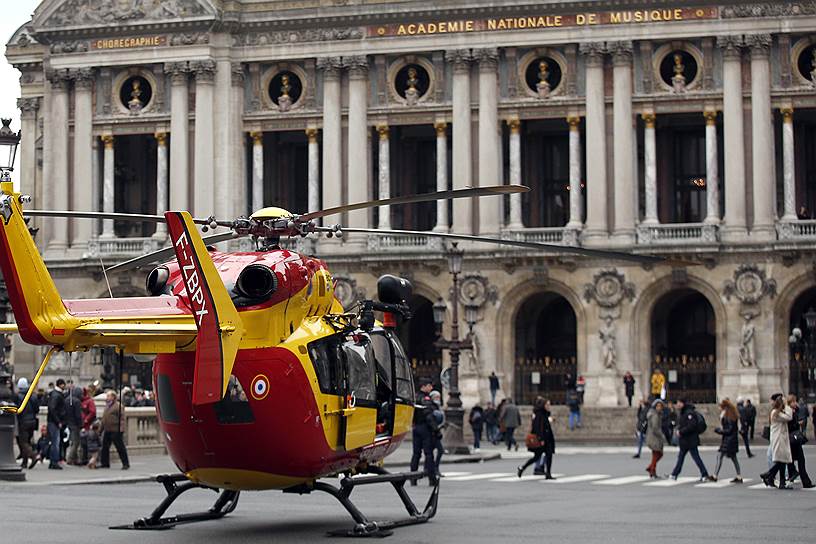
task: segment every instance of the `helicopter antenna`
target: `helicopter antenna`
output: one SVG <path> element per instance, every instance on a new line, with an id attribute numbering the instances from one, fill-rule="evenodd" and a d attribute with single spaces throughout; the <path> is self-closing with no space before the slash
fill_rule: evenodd
<path id="1" fill-rule="evenodd" d="M 114 298 L 112 294 L 112 290 L 109 281 L 104 264 L 101 257 L 99 259 L 102 270 L 106 283 L 109 292 L 110 298 Z"/>

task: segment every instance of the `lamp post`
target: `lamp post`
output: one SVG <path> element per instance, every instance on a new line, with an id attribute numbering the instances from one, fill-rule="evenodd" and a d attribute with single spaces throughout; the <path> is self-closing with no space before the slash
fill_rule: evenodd
<path id="1" fill-rule="evenodd" d="M 790 353 L 789 360 L 789 372 L 794 372 L 795 374 L 794 380 L 796 392 L 798 396 L 799 389 L 800 369 L 803 352 L 800 348 L 803 343 L 802 336 L 802 332 L 800 328 L 796 327 L 793 328 L 788 340 L 789 340 Z"/>
<path id="2" fill-rule="evenodd" d="M 445 412 L 447 426 L 444 438 L 445 449 L 450 453 L 456 454 L 469 453 L 469 447 L 464 443 L 463 430 L 464 413 L 460 396 L 459 385 L 459 360 L 461 351 L 472 348 L 471 332 L 475 319 L 475 310 L 466 307 L 466 317 L 469 327 L 469 332 L 464 338 L 460 339 L 459 334 L 459 305 L 460 293 L 459 276 L 462 270 L 463 255 L 464 251 L 458 248 L 458 243 L 452 243 L 449 247 L 447 253 L 449 273 L 453 276 L 453 287 L 451 293 L 451 315 L 452 319 L 449 339 L 444 338 L 442 332 L 447 306 L 441 297 L 433 306 L 433 311 L 436 328 L 437 338 L 435 346 L 441 350 L 449 349 L 450 357 L 450 382 L 448 402 L 446 403 Z"/>
<path id="3" fill-rule="evenodd" d="M 0 412 L 0 480 L 13 481 L 25 481 L 25 475 L 15 461 L 13 448 L 15 415 L 10 413 Z M 20 133 L 14 133 L 10 127 L 11 119 L 1 119 L 2 125 L 0 129 L 0 182 L 11 182 L 11 174 L 13 170 L 17 147 L 20 140 Z M 0 404 L 5 406 L 16 405 L 11 381 L 13 376 L 11 367 L 5 356 L 6 335 L 0 334 Z M 0 322 L 5 323 L 8 306 L 8 299 L 4 280 L 0 279 Z"/>

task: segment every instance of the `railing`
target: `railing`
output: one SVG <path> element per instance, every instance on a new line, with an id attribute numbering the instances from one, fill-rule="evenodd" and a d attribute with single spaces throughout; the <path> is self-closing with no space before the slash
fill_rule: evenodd
<path id="1" fill-rule="evenodd" d="M 151 237 L 138 237 L 128 238 L 114 237 L 110 238 L 102 237 L 97 237 L 90 240 L 88 244 L 88 252 L 87 256 L 92 258 L 105 257 L 130 257 L 137 256 L 160 249 L 162 246 L 162 241 Z"/>
<path id="2" fill-rule="evenodd" d="M 779 221 L 776 225 L 777 232 L 779 240 L 816 240 L 816 220 L 796 220 L 794 221 Z"/>
<path id="3" fill-rule="evenodd" d="M 563 357 L 555 357 L 545 356 L 537 358 L 517 358 L 515 366 L 515 399 L 517 404 L 532 404 L 537 396 L 542 396 L 548 399 L 554 404 L 563 404 L 566 400 L 568 374 L 571 379 L 576 378 L 577 361 L 575 356 Z"/>
<path id="4" fill-rule="evenodd" d="M 655 356 L 652 367 L 652 372 L 658 367 L 665 376 L 669 400 L 675 400 L 683 398 L 694 403 L 712 403 L 717 402 L 716 393 L 717 386 L 716 381 L 716 359 L 714 354 L 700 356 L 680 355 L 663 357 Z"/>
<path id="5" fill-rule="evenodd" d="M 673 224 L 639 225 L 637 229 L 637 244 L 672 245 L 681 245 L 705 243 L 713 244 L 718 242 L 718 229 L 716 225 L 700 223 L 677 223 Z"/>
<path id="6" fill-rule="evenodd" d="M 367 239 L 367 248 L 372 251 L 399 251 L 422 250 L 442 250 L 442 239 L 418 234 L 416 235 L 370 235 Z"/>
<path id="7" fill-rule="evenodd" d="M 569 229 L 565 227 L 546 227 L 544 228 L 528 228 L 507 230 L 502 233 L 502 238 L 504 239 L 525 242 L 554 244 L 574 246 L 578 246 L 578 239 L 579 231 L 576 229 Z"/>

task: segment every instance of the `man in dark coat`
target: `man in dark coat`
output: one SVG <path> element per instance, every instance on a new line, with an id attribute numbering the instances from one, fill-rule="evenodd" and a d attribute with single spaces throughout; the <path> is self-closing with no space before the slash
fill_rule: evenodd
<path id="1" fill-rule="evenodd" d="M 61 432 L 66 422 L 66 410 L 64 392 L 66 382 L 62 379 L 58 379 L 54 389 L 49 393 L 48 400 L 48 409 L 47 424 L 48 432 L 51 443 L 49 469 L 58 470 L 62 469 L 59 463 L 60 457 Z"/>
<path id="2" fill-rule="evenodd" d="M 746 419 L 749 429 L 750 440 L 754 441 L 755 422 L 757 413 L 756 408 L 752 403 L 750 399 L 745 400 Z"/>
<path id="3" fill-rule="evenodd" d="M 36 455 L 32 448 L 32 438 L 38 424 L 37 415 L 39 412 L 39 403 L 36 396 L 32 395 L 28 403 L 22 412 L 17 413 L 17 422 L 18 430 L 17 441 L 20 451 L 22 468 L 32 468 L 36 463 Z M 21 406 L 28 390 L 29 386 L 27 379 L 23 377 L 18 380 L 17 387 L 18 391 L 17 396 L 17 405 Z"/>
<path id="4" fill-rule="evenodd" d="M 430 380 L 424 379 L 420 381 L 420 388 L 414 410 L 412 438 L 413 442 L 413 453 L 410 464 L 410 469 L 413 473 L 418 470 L 420 457 L 424 454 L 424 469 L 431 485 L 435 485 L 438 477 L 433 452 L 436 434 L 438 430 L 433 414 L 434 406 L 430 396 L 433 386 Z M 416 481 L 412 480 L 410 485 L 416 485 Z"/>
<path id="5" fill-rule="evenodd" d="M 515 429 L 521 424 L 521 419 L 519 410 L 512 400 L 508 398 L 505 405 L 500 414 L 500 423 L 505 427 L 505 441 L 508 452 L 513 445 L 517 451 L 518 445 L 514 436 Z"/>
<path id="6" fill-rule="evenodd" d="M 671 474 L 671 478 L 676 480 L 681 471 L 686 454 L 690 453 L 692 458 L 701 472 L 700 482 L 709 480 L 709 474 L 699 454 L 698 448 L 700 444 L 698 423 L 701 416 L 695 409 L 694 405 L 682 399 L 677 401 L 676 406 L 679 412 L 677 427 L 679 435 L 679 450 L 677 462 Z"/>
<path id="7" fill-rule="evenodd" d="M 66 423 L 69 430 L 69 444 L 66 456 L 66 462 L 71 465 L 79 464 L 79 458 L 78 454 L 80 441 L 80 430 L 83 424 L 82 407 L 82 391 L 80 387 L 71 384 L 68 388 L 65 401 L 66 407 Z"/>
<path id="8" fill-rule="evenodd" d="M 632 401 L 634 394 L 635 384 L 635 380 L 631 373 L 632 372 L 627 371 L 623 379 L 623 381 L 625 388 L 625 394 L 627 398 L 629 407 L 632 407 Z"/>
<path id="9" fill-rule="evenodd" d="M 491 372 L 489 379 L 489 386 L 491 397 L 491 403 L 495 405 L 496 394 L 500 388 L 500 384 L 499 379 L 495 372 Z"/>
<path id="10" fill-rule="evenodd" d="M 743 440 L 747 455 L 750 458 L 754 456 L 750 450 L 749 437 L 749 425 L 747 417 L 747 410 L 743 400 L 739 399 L 737 403 L 737 408 L 739 416 L 739 434 Z"/>

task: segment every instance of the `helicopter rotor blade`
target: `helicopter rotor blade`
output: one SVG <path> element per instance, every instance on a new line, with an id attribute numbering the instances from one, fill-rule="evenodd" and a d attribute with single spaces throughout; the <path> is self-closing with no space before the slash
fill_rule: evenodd
<path id="1" fill-rule="evenodd" d="M 386 235 L 423 236 L 504 245 L 543 250 L 559 253 L 608 259 L 615 259 L 643 264 L 654 264 L 665 262 L 664 258 L 660 257 L 641 255 L 622 252 L 597 249 L 591 249 L 569 246 L 512 240 L 507 240 L 480 236 L 423 231 L 374 229 L 364 228 L 342 228 L 342 233 L 364 233 L 378 235 Z"/>
<path id="2" fill-rule="evenodd" d="M 462 198 L 488 196 L 498 196 L 506 194 L 529 192 L 531 188 L 521 185 L 498 185 L 492 186 L 469 188 L 402 196 L 385 199 L 375 200 L 344 205 L 307 213 L 299 216 L 301 220 L 308 221 L 345 212 L 363 209 L 385 206 Z"/>
<path id="3" fill-rule="evenodd" d="M 120 220 L 138 222 L 142 222 L 165 223 L 165 218 L 161 215 L 124 213 L 116 212 L 76 211 L 62 210 L 24 210 L 24 216 L 41 217 L 58 217 Z M 233 222 L 229 221 L 220 221 L 209 218 L 194 218 L 193 222 L 197 224 L 206 225 L 210 225 L 214 222 L 219 226 L 232 227 Z"/>
<path id="4" fill-rule="evenodd" d="M 169 260 L 176 254 L 172 246 L 160 249 L 132 259 L 118 263 L 106 269 L 107 272 L 120 272 L 129 270 L 156 262 Z M 214 244 L 236 238 L 238 236 L 233 232 L 224 233 L 207 236 L 202 238 L 206 245 Z"/>

